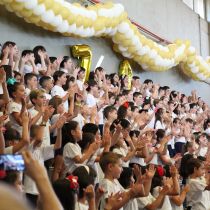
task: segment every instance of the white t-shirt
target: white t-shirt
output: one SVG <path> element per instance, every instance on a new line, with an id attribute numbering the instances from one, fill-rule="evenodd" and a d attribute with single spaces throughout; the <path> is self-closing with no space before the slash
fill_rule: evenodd
<path id="1" fill-rule="evenodd" d="M 63 91 L 65 90 L 61 87 L 57 85 L 56 85 L 52 88 L 51 93 L 52 97 L 55 96 L 60 96 L 62 99 L 67 93 L 67 91 Z M 66 112 L 68 112 L 69 104 L 68 106 L 68 101 L 67 99 L 64 103 L 64 107 Z"/>
<path id="2" fill-rule="evenodd" d="M 26 87 L 25 90 L 26 96 L 29 96 L 31 91 L 30 89 Z"/>
<path id="3" fill-rule="evenodd" d="M 23 68 L 23 73 L 24 75 L 28 73 L 32 73 L 33 71 L 33 66 L 31 65 L 25 64 Z"/>
<path id="4" fill-rule="evenodd" d="M 113 151 L 115 153 L 124 156 L 122 157 L 126 157 L 126 156 L 128 152 L 128 150 L 122 147 L 118 147 L 120 148 L 114 148 Z M 129 167 L 129 161 L 125 162 L 123 160 L 122 165 L 124 167 Z"/>
<path id="5" fill-rule="evenodd" d="M 151 194 L 150 192 L 149 195 L 145 197 L 140 197 L 136 199 L 137 201 L 138 206 L 138 210 L 146 210 L 145 207 L 150 204 L 154 202 L 155 200 L 155 199 Z"/>
<path id="6" fill-rule="evenodd" d="M 73 159 L 77 156 L 82 157 L 82 154 L 80 146 L 76 143 L 69 143 L 71 142 L 67 143 L 64 147 L 63 154 L 64 159 L 64 163 L 66 167 L 66 171 L 64 172 L 68 173 L 66 172 L 72 173 L 77 167 L 83 165 L 81 164 L 77 164 Z M 86 160 L 82 163 L 85 164 L 86 164 L 87 160 Z"/>
<path id="7" fill-rule="evenodd" d="M 130 199 L 128 203 L 123 206 L 123 210 L 138 210 L 138 207 L 137 200 L 135 197 L 134 199 Z M 128 189 L 124 190 L 127 191 L 128 191 Z"/>
<path id="8" fill-rule="evenodd" d="M 187 194 L 187 205 L 192 207 L 191 210 L 210 210 L 210 203 L 209 196 L 209 192 L 206 190 L 205 189 L 207 185 L 206 181 L 204 177 L 200 177 L 202 178 L 189 179 L 188 182 L 190 189 L 190 190 Z"/>
<path id="9" fill-rule="evenodd" d="M 45 161 L 54 157 L 54 145 L 37 147 L 34 148 L 33 143 L 33 142 L 29 145 L 28 149 L 32 154 L 34 159 L 39 161 L 40 163 L 40 164 L 44 165 L 44 161 Z M 31 178 L 26 175 L 25 174 L 24 181 L 24 189 L 25 193 L 34 194 L 32 195 L 37 195 L 39 194 L 35 183 Z M 37 173 L 39 173 L 38 170 Z"/>
<path id="10" fill-rule="evenodd" d="M 83 127 L 85 123 L 85 118 L 80 114 L 82 113 L 78 113 L 78 115 L 74 118 L 71 120 L 78 122 L 78 123 L 80 127 L 81 130 L 82 128 Z"/>
<path id="11" fill-rule="evenodd" d="M 113 181 L 107 180 L 109 179 L 104 178 L 100 184 L 100 185 L 104 190 L 105 192 L 103 196 L 102 197 L 101 201 L 100 210 L 104 210 L 105 205 L 105 201 L 112 193 L 115 194 L 118 192 L 123 192 L 125 191 L 123 187 L 122 187 L 117 179 L 116 179 Z M 123 210 L 123 208 L 120 208 L 120 210 Z"/>
<path id="12" fill-rule="evenodd" d="M 158 120 L 155 124 L 155 129 L 165 129 L 165 127 L 164 123 L 162 123 Z"/>
<path id="13" fill-rule="evenodd" d="M 50 124 L 49 119 L 46 123 L 46 125 L 44 129 L 44 134 L 43 139 L 42 146 L 49 146 L 50 144 Z M 33 108 L 29 110 L 29 112 L 32 118 L 36 116 L 38 113 L 38 111 Z M 37 120 L 36 125 L 40 125 L 42 121 L 42 117 L 40 117 L 38 121 Z"/>
<path id="14" fill-rule="evenodd" d="M 166 195 L 163 202 L 162 207 L 157 209 L 158 210 L 172 210 L 172 208 L 170 200 L 168 195 Z M 161 187 L 157 186 L 159 187 L 155 187 L 153 190 L 153 195 L 156 199 L 159 195 L 159 194 Z"/>
<path id="15" fill-rule="evenodd" d="M 75 210 L 88 210 L 89 208 L 89 207 L 88 203 L 83 204 L 83 203 L 77 201 L 75 205 Z"/>
<path id="16" fill-rule="evenodd" d="M 133 163 L 138 164 L 142 166 L 146 166 L 146 164 L 144 160 L 144 158 L 139 158 L 141 157 L 134 156 L 130 161 L 130 163 Z"/>
<path id="17" fill-rule="evenodd" d="M 13 101 L 12 100 L 9 104 L 9 116 L 12 127 L 13 128 L 19 132 L 22 137 L 22 126 L 20 126 L 12 115 L 12 113 L 19 113 L 21 112 L 22 104 L 19 104 Z"/>
<path id="18" fill-rule="evenodd" d="M 90 107 L 96 106 L 97 104 L 97 100 L 96 99 L 92 94 L 88 93 L 87 96 L 86 100 L 86 104 Z"/>
<path id="19" fill-rule="evenodd" d="M 76 82 L 81 92 L 82 90 L 83 92 L 83 82 L 79 80 L 76 80 Z"/>

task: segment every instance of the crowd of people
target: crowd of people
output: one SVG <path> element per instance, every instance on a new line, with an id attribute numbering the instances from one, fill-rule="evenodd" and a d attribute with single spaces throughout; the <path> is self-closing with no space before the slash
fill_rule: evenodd
<path id="1" fill-rule="evenodd" d="M 133 76 L 131 87 L 128 81 L 128 75 L 108 74 L 102 67 L 98 67 L 90 73 L 88 81 L 84 81 L 86 69 L 78 66 L 70 56 L 53 57 L 49 56 L 44 46 L 36 46 L 33 50 L 27 49 L 20 52 L 15 42 L 8 41 L 4 43 L 1 50 L 0 73 L 0 154 L 22 154 L 25 164 L 25 168 L 23 172 L 15 170 L 6 170 L 0 164 L 0 191 L 1 205 L 8 209 L 32 209 L 55 210 L 59 209 L 72 210 L 151 210 L 155 209 L 168 210 L 210 210 L 210 145 L 209 141 L 210 129 L 210 113 L 208 104 L 199 97 L 194 89 L 189 97 L 181 92 L 173 90 L 168 86 L 161 86 L 148 79 L 142 82 L 140 76 Z"/>

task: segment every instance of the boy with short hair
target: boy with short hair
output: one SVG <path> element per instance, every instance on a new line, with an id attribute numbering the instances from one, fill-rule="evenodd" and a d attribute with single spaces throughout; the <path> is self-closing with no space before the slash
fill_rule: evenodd
<path id="1" fill-rule="evenodd" d="M 42 76 L 39 81 L 39 83 L 42 88 L 45 92 L 45 96 L 47 100 L 50 100 L 52 98 L 51 94 L 49 94 L 54 85 L 53 86 L 53 81 L 51 77 L 49 76 Z"/>
<path id="2" fill-rule="evenodd" d="M 37 89 L 38 83 L 38 79 L 36 74 L 32 73 L 28 73 L 24 75 L 24 82 L 26 86 L 26 95 L 29 96 L 30 92 L 33 90 Z"/>
<path id="3" fill-rule="evenodd" d="M 44 161 L 48 160 L 54 157 L 54 150 L 60 149 L 61 145 L 61 140 L 62 138 L 61 129 L 64 123 L 64 121 L 62 124 L 61 122 L 57 128 L 57 136 L 55 144 L 47 145 L 43 145 L 44 134 L 45 130 L 45 126 L 43 125 L 33 125 L 31 128 L 30 132 L 32 141 L 30 145 L 29 144 L 28 149 L 32 154 L 35 160 L 39 160 L 39 162 L 43 165 L 44 165 Z M 29 201 L 35 206 L 36 206 L 38 195 L 39 194 L 35 183 L 31 178 L 26 175 L 25 174 L 24 181 L 24 190 Z M 39 173 L 39 171 L 36 172 Z"/>
<path id="4" fill-rule="evenodd" d="M 31 50 L 25 50 L 22 52 L 21 63 L 20 68 L 20 72 L 24 75 L 28 73 L 33 73 L 37 75 L 39 74 L 38 70 L 35 64 L 35 60 L 33 51 Z"/>
<path id="5" fill-rule="evenodd" d="M 116 209 L 118 209 L 123 210 L 123 206 L 127 203 L 132 199 L 141 196 L 146 196 L 144 193 L 144 187 L 143 185 L 138 183 L 134 184 L 134 186 L 128 190 L 126 190 L 122 187 L 117 179 L 119 178 L 122 171 L 122 161 L 120 155 L 116 154 L 112 152 L 107 152 L 102 155 L 100 159 L 100 165 L 103 171 L 105 176 L 103 180 L 101 181 L 100 185 L 104 190 L 105 192 L 102 198 L 101 203 L 100 209 L 103 210 L 106 204 L 108 198 L 112 193 L 115 194 L 121 191 L 123 195 L 121 200 L 116 201 Z"/>

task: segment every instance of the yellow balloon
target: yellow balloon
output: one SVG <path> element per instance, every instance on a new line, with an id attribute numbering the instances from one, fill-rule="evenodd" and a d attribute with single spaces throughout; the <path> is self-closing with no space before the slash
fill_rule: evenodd
<path id="1" fill-rule="evenodd" d="M 13 10 L 18 12 L 19 11 L 23 10 L 24 6 L 24 4 L 22 3 L 14 2 L 10 5 Z"/>
<path id="2" fill-rule="evenodd" d="M 86 70 L 85 73 L 85 81 L 88 81 L 91 67 L 92 59 L 92 52 L 90 46 L 86 45 L 75 45 L 71 47 L 71 50 L 73 57 L 77 57 L 81 62 L 80 61 L 80 66 L 84 68 Z"/>
<path id="3" fill-rule="evenodd" d="M 126 75 L 128 78 L 128 88 L 131 89 L 133 72 L 132 68 L 128 60 L 123 60 L 120 64 L 119 71 L 119 75 Z"/>

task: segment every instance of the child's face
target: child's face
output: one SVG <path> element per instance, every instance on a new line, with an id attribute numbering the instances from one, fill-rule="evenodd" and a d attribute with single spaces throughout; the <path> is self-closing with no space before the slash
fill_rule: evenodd
<path id="1" fill-rule="evenodd" d="M 46 104 L 46 97 L 44 93 L 44 92 L 40 93 L 39 93 L 37 97 L 38 98 L 34 100 L 36 101 L 34 101 L 36 105 L 41 106 L 42 106 Z"/>
<path id="2" fill-rule="evenodd" d="M 67 59 L 69 60 L 65 63 L 65 69 L 70 70 L 72 69 L 73 65 L 73 63 L 71 59 Z"/>
<path id="3" fill-rule="evenodd" d="M 66 74 L 63 74 L 60 78 L 59 76 L 59 80 L 61 84 L 61 85 L 65 85 L 66 83 L 67 77 L 66 79 Z"/>
<path id="4" fill-rule="evenodd" d="M 57 111 L 57 113 L 60 114 L 64 113 L 64 104 L 62 102 L 59 106 L 58 104 Z"/>
<path id="5" fill-rule="evenodd" d="M 24 85 L 19 85 L 17 88 L 17 89 L 14 94 L 15 98 L 20 98 L 18 99 L 25 98 L 26 94 L 25 96 L 25 89 Z"/>
<path id="6" fill-rule="evenodd" d="M 113 176 L 113 178 L 118 179 L 119 179 L 122 171 L 122 161 L 120 158 L 117 162 L 117 163 L 112 164 L 111 170 L 112 168 L 111 172 Z"/>
<path id="7" fill-rule="evenodd" d="M 115 99 L 116 98 L 112 97 L 109 99 L 109 103 L 112 105 L 115 103 Z"/>
<path id="8" fill-rule="evenodd" d="M 194 171 L 195 172 L 197 177 L 201 177 L 202 176 L 205 174 L 205 168 L 203 163 L 199 168 L 195 168 Z"/>
<path id="9" fill-rule="evenodd" d="M 114 81 L 117 82 L 119 81 L 119 77 L 116 73 L 113 78 Z"/>
<path id="10" fill-rule="evenodd" d="M 85 72 L 83 71 L 82 71 L 78 74 L 78 78 L 81 80 L 83 80 L 85 76 Z"/>
<path id="11" fill-rule="evenodd" d="M 34 61 L 35 59 L 34 54 L 32 53 L 28 55 L 28 60 L 30 61 Z"/>
<path id="12" fill-rule="evenodd" d="M 18 81 L 20 84 L 21 80 L 21 76 L 20 75 L 16 75 L 15 79 L 17 83 Z"/>
<path id="13" fill-rule="evenodd" d="M 111 111 L 109 115 L 111 117 L 109 118 L 113 120 L 117 118 L 117 112 L 118 111 L 115 110 Z"/>
<path id="14" fill-rule="evenodd" d="M 32 89 L 37 89 L 38 81 L 37 82 L 37 77 L 36 76 L 32 77 L 29 81 L 28 79 L 28 84 L 31 88 Z"/>
<path id="15" fill-rule="evenodd" d="M 51 90 L 53 87 L 54 86 L 53 81 L 54 80 L 50 79 L 46 82 L 46 88 L 49 90 Z"/>
<path id="16" fill-rule="evenodd" d="M 82 138 L 82 133 L 79 125 L 77 125 L 76 129 L 72 131 L 72 134 L 76 140 L 76 141 L 80 141 Z"/>
<path id="17" fill-rule="evenodd" d="M 35 140 L 41 142 L 43 141 L 44 131 L 44 127 L 40 126 L 41 127 L 36 128 L 35 135 Z"/>

